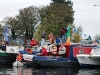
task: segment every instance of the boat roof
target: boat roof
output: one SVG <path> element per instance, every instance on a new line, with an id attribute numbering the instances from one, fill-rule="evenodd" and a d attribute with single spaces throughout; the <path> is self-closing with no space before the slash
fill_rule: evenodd
<path id="1" fill-rule="evenodd" d="M 93 44 L 93 41 L 91 40 L 82 40 L 78 43 L 81 44 Z"/>

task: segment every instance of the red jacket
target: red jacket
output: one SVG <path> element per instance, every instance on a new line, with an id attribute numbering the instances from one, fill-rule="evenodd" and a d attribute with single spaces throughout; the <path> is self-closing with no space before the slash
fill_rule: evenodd
<path id="1" fill-rule="evenodd" d="M 30 46 L 35 46 L 39 44 L 38 41 L 36 41 L 35 39 L 30 41 Z"/>
<path id="2" fill-rule="evenodd" d="M 41 52 L 40 56 L 47 56 L 48 55 L 47 50 L 46 48 L 42 48 L 42 54 Z"/>

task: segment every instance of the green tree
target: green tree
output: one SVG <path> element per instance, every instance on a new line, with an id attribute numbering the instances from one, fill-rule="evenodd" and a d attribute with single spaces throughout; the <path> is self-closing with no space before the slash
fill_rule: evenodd
<path id="1" fill-rule="evenodd" d="M 14 17 L 8 17 L 4 18 L 3 22 L 2 20 L 3 25 L 6 25 L 9 29 L 11 32 L 11 37 L 14 39 L 21 36 L 25 36 L 23 37 L 27 39 L 32 39 L 34 32 L 35 34 L 35 29 L 39 22 L 40 22 L 41 18 L 38 12 L 38 8 L 34 6 L 30 6 L 23 9 L 20 9 L 19 12 L 19 14 Z"/>
<path id="2" fill-rule="evenodd" d="M 17 31 L 22 30 L 19 28 L 21 28 L 19 24 L 18 23 L 17 19 L 14 17 L 7 17 L 5 18 L 4 19 L 2 22 L 5 26 L 7 26 L 10 32 L 9 31 L 10 36 L 14 39 L 19 35 L 21 34 Z"/>
<path id="3" fill-rule="evenodd" d="M 72 32 L 73 37 L 72 35 L 73 39 L 72 39 L 74 43 L 78 43 L 81 39 L 82 41 L 82 38 L 83 28 L 80 26 L 76 28 L 75 25 L 74 27 L 76 30 L 76 32 Z"/>
<path id="4" fill-rule="evenodd" d="M 29 7 L 22 9 L 19 10 L 19 15 L 16 17 L 18 18 L 20 22 L 23 27 L 24 32 L 25 34 L 25 38 L 28 39 L 32 39 L 33 35 L 35 32 L 35 27 L 37 24 L 41 19 L 41 18 L 38 12 L 38 8 L 34 6 L 29 6 Z"/>
<path id="5" fill-rule="evenodd" d="M 0 25 L 0 37 L 4 36 L 3 35 L 3 27 L 1 23 Z"/>
<path id="6" fill-rule="evenodd" d="M 60 34 L 60 29 L 63 27 L 67 28 L 69 22 L 72 26 L 74 19 L 73 15 L 74 17 L 74 12 L 72 7 L 67 4 L 63 3 L 55 4 L 57 3 L 51 3 L 50 6 L 46 6 L 46 7 L 43 6 L 40 10 L 39 12 L 41 17 L 42 22 L 40 26 L 39 27 L 38 35 L 41 35 L 41 31 L 44 30 L 45 30 L 46 34 L 46 38 L 48 38 L 49 31 L 50 32 L 52 32 L 55 36 L 59 36 Z"/>

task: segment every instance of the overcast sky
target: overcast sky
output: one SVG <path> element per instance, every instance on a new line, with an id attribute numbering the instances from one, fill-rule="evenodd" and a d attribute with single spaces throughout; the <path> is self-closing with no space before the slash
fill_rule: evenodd
<path id="1" fill-rule="evenodd" d="M 80 26 L 80 24 L 83 28 L 83 30 L 84 34 L 89 35 L 93 36 L 92 37 L 96 35 L 96 34 L 100 34 L 100 6 L 92 6 L 96 4 L 96 5 L 100 5 L 100 0 L 70 0 L 72 1 L 74 5 L 73 4 L 73 8 L 75 12 L 74 16 L 75 20 L 74 23 L 76 27 Z M 19 9 L 22 9 L 26 7 L 34 5 L 34 6 L 49 5 L 49 2 L 50 4 L 51 0 L 0 0 L 0 21 L 1 21 L 6 17 L 18 15 Z"/>

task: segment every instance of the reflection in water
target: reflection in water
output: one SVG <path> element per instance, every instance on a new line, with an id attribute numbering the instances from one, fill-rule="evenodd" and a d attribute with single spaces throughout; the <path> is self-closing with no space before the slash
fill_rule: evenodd
<path id="1" fill-rule="evenodd" d="M 21 67 L 3 67 L 5 68 L 1 67 L 3 68 L 0 67 L 0 75 L 33 75 L 32 72 L 33 72 L 33 68 L 29 68 Z"/>
<path id="2" fill-rule="evenodd" d="M 100 75 L 100 69 L 82 69 L 81 71 L 80 69 L 77 75 Z"/>
<path id="3" fill-rule="evenodd" d="M 78 69 L 74 69 L 62 68 L 47 68 L 43 69 L 38 69 L 34 70 L 33 75 L 77 75 Z M 37 70 L 37 71 L 36 72 L 36 70 Z"/>
<path id="4" fill-rule="evenodd" d="M 67 68 L 34 68 L 20 67 L 1 67 L 0 65 L 0 75 L 100 75 L 100 69 L 73 69 L 69 68 L 71 69 Z"/>

